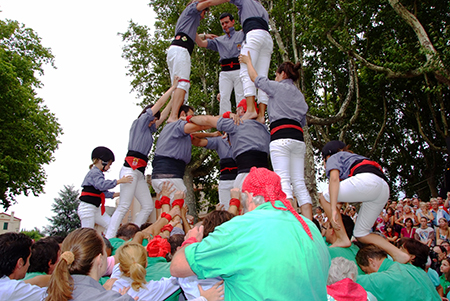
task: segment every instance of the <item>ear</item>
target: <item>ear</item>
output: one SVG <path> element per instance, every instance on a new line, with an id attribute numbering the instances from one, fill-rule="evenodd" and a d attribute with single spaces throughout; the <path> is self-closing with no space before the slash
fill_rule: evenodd
<path id="1" fill-rule="evenodd" d="M 24 266 L 24 262 L 23 258 L 19 258 L 17 261 L 16 265 L 16 269 L 19 269 L 23 267 Z"/>

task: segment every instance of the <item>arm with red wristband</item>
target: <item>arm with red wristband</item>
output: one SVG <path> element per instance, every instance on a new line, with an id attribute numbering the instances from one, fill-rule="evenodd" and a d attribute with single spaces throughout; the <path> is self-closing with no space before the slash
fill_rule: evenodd
<path id="1" fill-rule="evenodd" d="M 173 184 L 167 181 L 166 181 L 162 184 L 161 191 L 161 196 L 160 203 L 162 211 L 163 212 L 168 213 L 170 210 L 170 195 L 176 190 L 173 188 Z"/>
<path id="2" fill-rule="evenodd" d="M 230 200 L 228 212 L 229 212 L 235 215 L 238 215 L 241 203 L 240 200 L 240 189 L 238 188 L 234 188 L 230 190 L 230 194 L 231 198 Z"/>

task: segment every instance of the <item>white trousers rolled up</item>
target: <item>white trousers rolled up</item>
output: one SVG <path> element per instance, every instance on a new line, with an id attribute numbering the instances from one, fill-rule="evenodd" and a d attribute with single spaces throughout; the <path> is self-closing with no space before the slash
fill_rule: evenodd
<path id="1" fill-rule="evenodd" d="M 168 50 L 167 55 L 167 62 L 172 84 L 176 75 L 181 79 L 178 83 L 177 87 L 186 91 L 184 103 L 187 101 L 189 92 L 190 84 L 189 79 L 190 81 L 191 63 L 191 59 L 188 49 L 175 45 L 171 45 Z"/>
<path id="2" fill-rule="evenodd" d="M 95 224 L 101 226 L 106 229 L 108 228 L 111 218 L 106 212 L 101 216 L 101 208 L 85 202 L 80 201 L 77 211 L 78 215 L 80 219 L 82 228 L 94 228 Z"/>
<path id="3" fill-rule="evenodd" d="M 390 191 L 387 183 L 383 179 L 372 173 L 359 173 L 340 182 L 338 198 L 338 203 L 357 203 L 361 202 L 362 204 L 360 208 L 353 233 L 355 237 L 363 237 L 369 234 L 378 216 L 383 209 L 388 200 Z M 323 193 L 323 195 L 326 201 L 330 202 L 330 196 L 328 190 Z"/>
<path id="4" fill-rule="evenodd" d="M 135 196 L 141 206 L 141 209 L 134 219 L 134 223 L 139 226 L 140 226 L 146 221 L 153 210 L 154 206 L 150 191 L 144 175 L 141 171 L 132 169 L 132 168 L 123 166 L 120 173 L 120 178 L 129 175 L 133 176 L 133 181 L 130 183 L 126 183 L 120 184 L 120 201 L 111 219 L 111 221 L 105 236 L 109 239 L 110 238 L 115 237 L 117 231 L 123 218 L 128 211 Z"/>
<path id="5" fill-rule="evenodd" d="M 245 41 L 241 50 L 241 54 L 247 55 L 250 53 L 253 65 L 258 75 L 267 77 L 270 64 L 271 56 L 273 49 L 273 42 L 269 32 L 260 29 L 256 29 L 247 33 Z M 247 66 L 246 64 L 240 64 L 240 75 L 243 86 L 245 97 L 250 96 L 256 96 L 256 89 L 254 84 L 249 77 Z M 259 89 L 257 98 L 259 103 L 263 103 L 267 105 L 268 101 L 268 97 L 267 94 Z"/>
<path id="6" fill-rule="evenodd" d="M 231 197 L 230 192 L 231 189 L 234 188 L 234 184 L 235 180 L 219 180 L 218 192 L 219 194 L 219 200 L 220 204 L 224 205 L 224 210 L 228 210 Z"/>
<path id="7" fill-rule="evenodd" d="M 305 204 L 313 204 L 309 193 L 306 187 L 304 176 L 304 160 L 306 152 L 306 146 L 304 142 L 293 139 L 278 139 L 270 142 L 270 155 L 273 168 L 275 173 L 280 176 L 281 180 L 282 189 L 287 198 L 293 199 L 293 194 L 297 199 L 298 205 L 301 206 Z"/>

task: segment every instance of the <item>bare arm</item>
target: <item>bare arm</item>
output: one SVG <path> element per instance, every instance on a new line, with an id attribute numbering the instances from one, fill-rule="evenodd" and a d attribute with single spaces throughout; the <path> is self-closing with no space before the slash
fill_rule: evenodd
<path id="1" fill-rule="evenodd" d="M 204 132 L 192 133 L 192 136 L 201 139 L 201 138 L 212 137 L 217 137 L 222 136 L 222 133 L 218 132 L 220 131 L 217 131 L 213 132 Z"/>
<path id="2" fill-rule="evenodd" d="M 192 145 L 199 147 L 205 147 L 207 145 L 208 141 L 207 139 L 201 138 L 197 138 L 196 136 L 192 136 L 192 141 L 191 139 Z"/>
<path id="3" fill-rule="evenodd" d="M 196 33 L 196 36 L 195 40 L 196 44 L 200 47 L 205 48 L 207 47 L 208 43 L 206 39 L 202 39 L 198 33 Z"/>
<path id="4" fill-rule="evenodd" d="M 209 126 L 209 128 L 215 128 L 217 127 L 217 123 L 220 117 L 219 116 L 203 115 L 196 115 L 198 116 L 193 116 L 190 120 L 191 123 L 198 125 L 205 126 Z"/>
<path id="5" fill-rule="evenodd" d="M 187 134 L 189 134 L 203 130 L 210 129 L 211 127 L 207 125 L 200 125 L 192 123 L 186 123 L 184 127 L 184 132 Z"/>
<path id="6" fill-rule="evenodd" d="M 173 99 L 172 97 L 164 109 L 161 113 L 160 119 L 156 121 L 155 125 L 157 129 L 165 120 L 166 120 L 169 114 L 172 107 Z"/>
<path id="7" fill-rule="evenodd" d="M 197 9 L 198 11 L 202 11 L 207 8 L 209 7 L 218 5 L 224 3 L 229 2 L 229 0 L 203 0 L 205 1 L 200 1 L 197 5 Z"/>
<path id="8" fill-rule="evenodd" d="M 337 215 L 340 214 L 338 209 L 337 208 L 337 202 L 340 185 L 339 174 L 339 170 L 335 169 L 334 169 L 330 171 L 329 189 L 330 199 L 330 203 L 332 211 L 331 221 L 334 221 L 333 226 L 338 225 L 337 223 L 338 219 Z"/>
<path id="9" fill-rule="evenodd" d="M 250 77 L 250 79 L 254 82 L 256 78 L 258 75 L 252 64 L 250 53 L 248 51 L 248 55 L 242 55 L 244 54 L 239 55 L 239 62 L 247 65 L 248 73 Z"/>
<path id="10" fill-rule="evenodd" d="M 184 246 L 175 253 L 170 266 L 170 272 L 172 276 L 177 277 L 186 277 L 195 275 L 186 259 L 185 248 L 187 246 Z M 204 226 L 195 227 L 189 231 L 186 236 L 186 240 L 194 236 L 199 243 L 203 237 L 203 232 Z"/>
<path id="11" fill-rule="evenodd" d="M 177 76 L 176 75 L 173 84 L 153 106 L 151 109 L 154 115 L 159 111 L 169 98 L 174 90 L 175 90 L 178 84 L 179 77 Z"/>

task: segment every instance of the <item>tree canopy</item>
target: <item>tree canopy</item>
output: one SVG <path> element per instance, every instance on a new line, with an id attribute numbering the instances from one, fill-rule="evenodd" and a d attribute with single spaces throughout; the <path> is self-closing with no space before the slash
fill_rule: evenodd
<path id="1" fill-rule="evenodd" d="M 78 215 L 77 210 L 79 203 L 79 191 L 74 188 L 74 186 L 66 186 L 58 193 L 59 197 L 54 199 L 54 203 L 52 205 L 52 212 L 56 214 L 51 218 L 47 218 L 51 224 L 43 229 L 45 233 L 50 236 L 61 236 L 65 237 L 71 232 L 81 227 L 81 222 Z"/>
<path id="2" fill-rule="evenodd" d="M 351 145 L 354 151 L 378 161 L 387 172 L 394 197 L 400 190 L 408 195 L 417 194 L 423 199 L 437 194 L 436 186 L 443 174 L 447 153 L 445 139 L 448 135 L 448 116 L 450 111 L 449 88 L 450 71 L 449 34 L 450 8 L 449 1 L 434 0 L 426 2 L 389 0 L 382 1 L 366 0 L 353 1 L 307 0 L 299 1 L 261 0 L 270 17 L 270 31 L 275 44 L 268 78 L 274 78 L 275 68 L 282 62 L 288 60 L 302 63 L 299 85 L 309 105 L 308 124 L 304 132 L 308 148 L 306 162 L 306 177 L 308 188 L 313 196 L 316 192 L 315 171 L 321 163 L 313 158 L 327 141 L 339 139 Z M 139 92 L 144 104 L 154 100 L 169 86 L 169 74 L 165 58 L 166 50 L 174 35 L 174 28 L 178 17 L 187 4 L 183 1 L 152 0 L 149 4 L 157 14 L 153 32 L 147 27 L 131 22 L 128 31 L 122 35 L 125 45 L 123 55 L 129 62 L 128 74 L 132 79 L 132 88 Z M 189 102 L 200 113 L 213 114 L 219 112 L 215 96 L 218 91 L 218 55 L 214 52 L 196 47 L 192 56 L 191 88 Z M 194 177 L 199 171 L 200 181 L 207 179 L 209 184 L 214 171 L 208 164 L 216 164 L 214 156 L 201 150 L 196 150 L 187 173 Z M 221 34 L 218 15 L 227 10 L 237 17 L 236 7 L 228 3 L 212 8 L 208 18 L 202 20 L 198 32 Z"/>
<path id="3" fill-rule="evenodd" d="M 43 64 L 49 64 L 53 66 L 53 56 L 50 49 L 41 46 L 41 40 L 34 31 L 15 21 L 7 20 L 0 20 L 0 199 L 5 210 L 15 201 L 15 197 L 22 193 L 28 195 L 31 191 L 35 196 L 42 192 L 46 177 L 44 165 L 53 161 L 53 152 L 57 149 L 59 142 L 58 138 L 62 130 L 56 118 L 43 103 L 42 99 L 37 97 L 36 89 L 42 86 L 37 74 L 43 75 Z"/>

